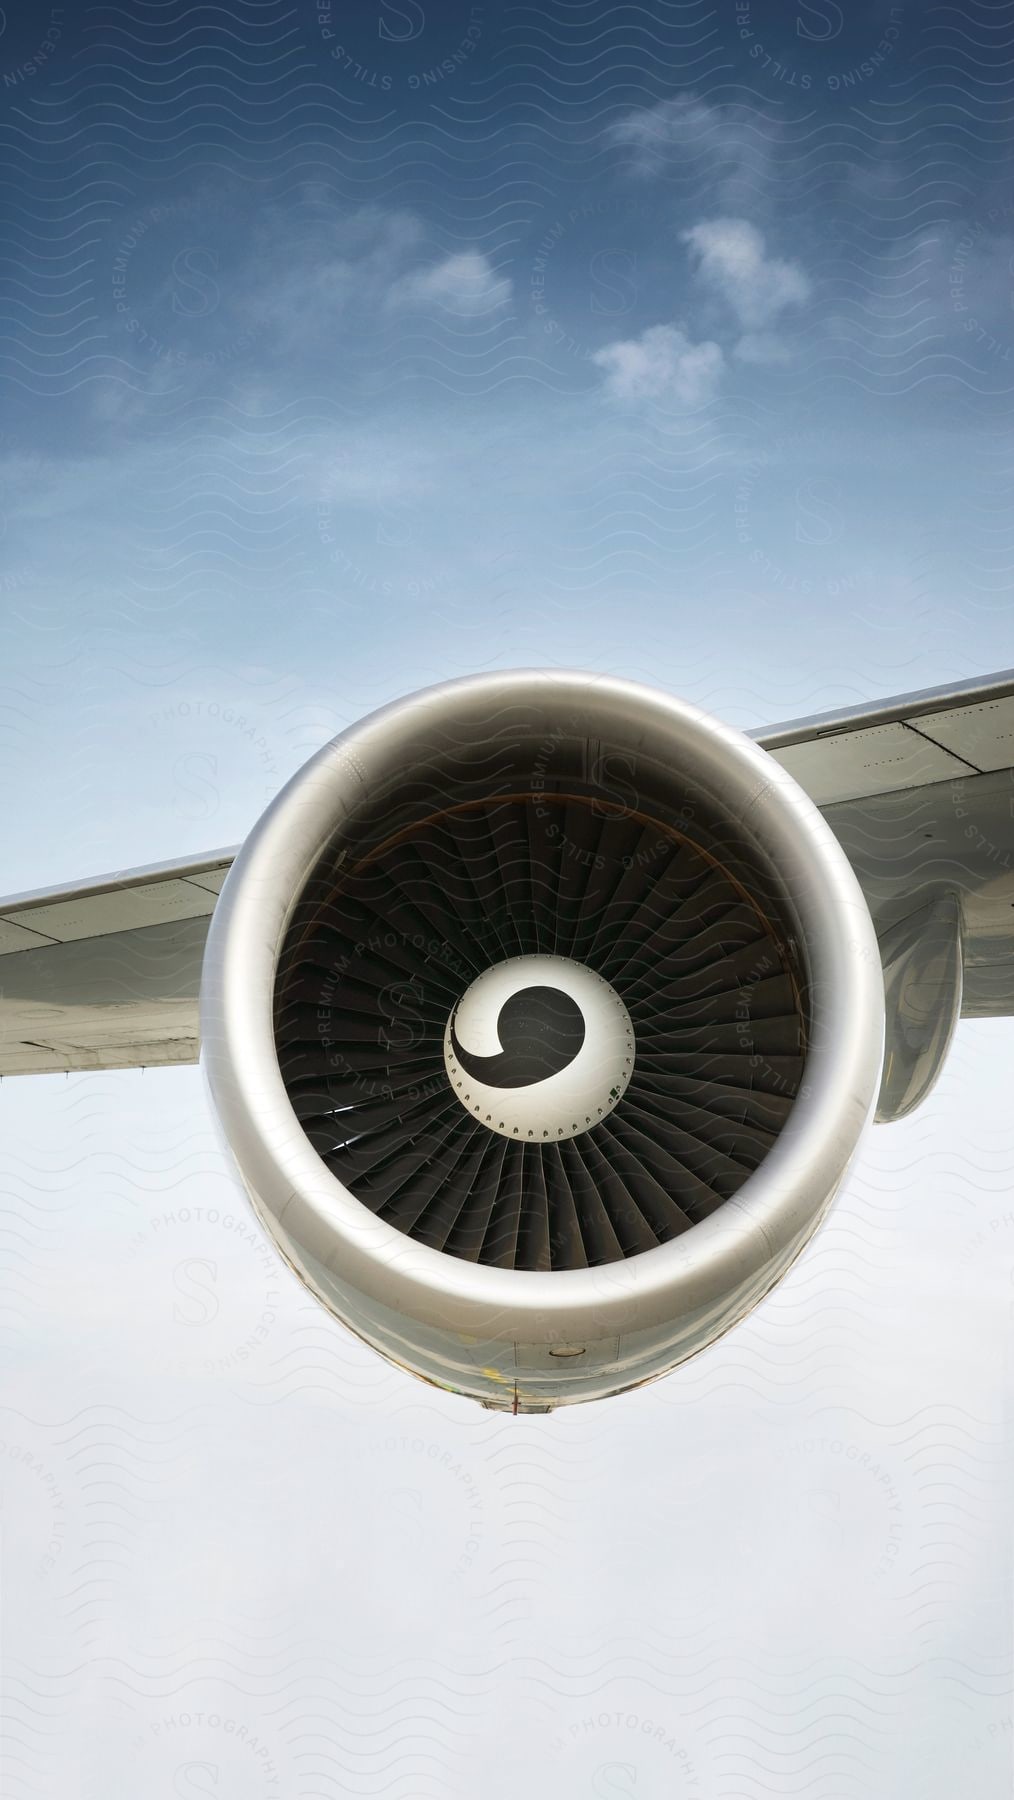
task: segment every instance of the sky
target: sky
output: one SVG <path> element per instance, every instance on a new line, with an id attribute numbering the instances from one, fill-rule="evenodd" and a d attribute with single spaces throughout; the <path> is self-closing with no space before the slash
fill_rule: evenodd
<path id="1" fill-rule="evenodd" d="M 63 8 L 10 0 L 0 15 L 0 375 L 0 768 L 6 893 L 238 843 L 288 776 L 326 739 L 384 701 L 455 674 L 520 666 L 583 667 L 656 683 L 744 729 L 1011 666 L 1014 4 L 837 5 L 828 0 L 541 0 L 541 4 L 439 6 L 428 0 L 141 0 Z M 266 1245 L 228 1169 L 197 1069 L 24 1078 L 0 1084 L 0 1789 L 13 1800 L 483 1796 L 490 1800 L 752 1800 L 763 1795 L 1001 1800 L 1013 1781 L 1010 1334 L 1014 1306 L 1012 1026 L 966 1021 L 933 1096 L 912 1120 L 873 1131 L 828 1223 L 779 1289 L 732 1335 L 664 1382 L 609 1403 L 513 1420 L 430 1390 L 378 1360 L 316 1307 Z"/>

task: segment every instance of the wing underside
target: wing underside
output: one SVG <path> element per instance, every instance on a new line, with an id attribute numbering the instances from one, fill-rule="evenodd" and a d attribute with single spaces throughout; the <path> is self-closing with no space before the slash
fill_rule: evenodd
<path id="1" fill-rule="evenodd" d="M 933 1084 L 957 1018 L 1014 1015 L 1014 671 L 966 685 L 932 690 L 752 732 L 752 737 L 788 770 L 823 811 L 855 868 L 882 944 L 888 1012 L 887 1061 L 879 1117 L 894 1118 L 912 1109 Z M 196 1062 L 199 1051 L 197 1001 L 204 944 L 211 914 L 236 851 L 226 851 L 0 901 L 0 1075 Z"/>
<path id="2" fill-rule="evenodd" d="M 0 1074 L 133 1067 L 195 1062 L 199 1053 L 197 1002 L 204 946 L 211 915 L 235 852 L 229 849 L 201 858 L 106 876 L 90 883 L 0 901 Z"/>
<path id="3" fill-rule="evenodd" d="M 1014 1006 L 1014 671 L 963 688 L 933 690 L 848 713 L 839 713 L 753 734 L 816 801 L 844 847 L 863 889 L 882 945 L 897 945 L 900 927 L 951 895 L 956 904 L 951 910 L 962 941 L 962 1016 L 1011 1016 Z"/>
<path id="4" fill-rule="evenodd" d="M 962 688 L 938 689 L 754 734 L 817 802 L 851 861 L 874 919 L 884 970 L 886 1011 L 885 1067 L 877 1118 L 886 1121 L 904 1117 L 925 1099 L 941 1070 L 958 1017 L 1014 1016 L 1014 671 Z"/>

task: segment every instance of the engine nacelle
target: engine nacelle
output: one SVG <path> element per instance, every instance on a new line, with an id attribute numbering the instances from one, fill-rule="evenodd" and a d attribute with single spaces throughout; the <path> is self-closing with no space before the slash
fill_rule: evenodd
<path id="1" fill-rule="evenodd" d="M 201 1002 L 202 1049 L 215 1105 L 255 1209 L 286 1260 L 335 1316 L 387 1358 L 431 1382 L 497 1407 L 529 1412 L 616 1393 L 666 1372 L 732 1327 L 771 1289 L 817 1228 L 846 1172 L 877 1099 L 883 1049 L 882 964 L 867 907 L 848 861 L 815 806 L 778 764 L 752 742 L 690 706 L 626 681 L 586 674 L 528 671 L 451 681 L 378 711 L 328 745 L 288 784 L 252 832 L 227 878 L 208 938 Z"/>

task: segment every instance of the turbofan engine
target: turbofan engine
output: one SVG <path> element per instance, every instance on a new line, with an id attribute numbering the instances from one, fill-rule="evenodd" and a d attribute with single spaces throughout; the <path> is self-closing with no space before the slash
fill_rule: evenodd
<path id="1" fill-rule="evenodd" d="M 883 983 L 873 924 L 850 866 L 816 807 L 774 760 L 747 739 L 682 702 L 614 678 L 536 671 L 452 681 L 380 710 L 327 746 L 282 791 L 238 854 L 213 917 L 202 984 L 201 1041 L 214 1101 L 254 1207 L 288 1263 L 337 1317 L 387 1358 L 429 1381 L 492 1406 L 528 1412 L 613 1394 L 664 1373 L 735 1325 L 777 1281 L 817 1227 L 845 1174 L 877 1098 L 883 1043 Z"/>

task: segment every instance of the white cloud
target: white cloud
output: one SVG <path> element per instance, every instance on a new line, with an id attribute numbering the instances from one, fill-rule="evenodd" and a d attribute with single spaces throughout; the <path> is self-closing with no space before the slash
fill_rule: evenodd
<path id="1" fill-rule="evenodd" d="M 761 331 L 776 322 L 786 307 L 803 304 L 811 295 L 811 282 L 799 264 L 769 256 L 762 233 L 745 219 L 721 217 L 703 221 L 681 235 L 696 260 L 699 276 L 722 296 L 747 332 Z"/>
<path id="2" fill-rule="evenodd" d="M 760 121 L 755 109 L 714 105 L 691 93 L 635 110 L 621 118 L 610 130 L 611 140 L 630 149 L 634 172 L 644 176 L 657 175 L 678 165 L 679 173 L 691 176 L 706 175 L 709 185 L 718 187 L 728 202 L 734 195 L 743 198 L 741 190 L 756 191 L 766 178 L 772 149 L 770 123 Z"/>
<path id="3" fill-rule="evenodd" d="M 606 373 L 606 391 L 617 400 L 671 399 L 686 407 L 699 406 L 714 396 L 724 367 L 722 349 L 714 342 L 693 343 L 682 329 L 675 325 L 657 325 L 647 329 L 636 339 L 612 343 L 595 353 L 591 360 Z"/>
<path id="4" fill-rule="evenodd" d="M 436 309 L 464 318 L 481 317 L 508 304 L 513 293 L 510 279 L 497 273 L 487 256 L 474 248 L 435 261 L 426 261 L 425 233 L 421 221 L 413 213 L 368 207 L 334 221 L 327 233 L 312 240 L 269 239 L 259 250 L 256 267 L 248 280 L 244 311 L 254 328 L 266 331 L 277 346 L 290 353 L 333 340 L 336 327 L 349 313 Z"/>
<path id="5" fill-rule="evenodd" d="M 484 253 L 472 250 L 452 255 L 438 263 L 406 274 L 393 285 L 388 295 L 388 306 L 395 308 L 438 308 L 463 317 L 472 318 L 493 312 L 509 304 L 512 296 L 512 285 L 509 278 L 499 275 Z"/>

